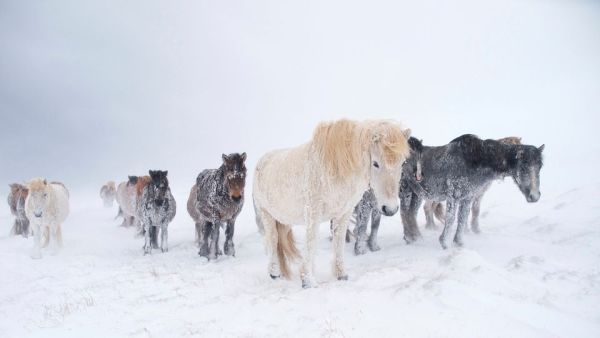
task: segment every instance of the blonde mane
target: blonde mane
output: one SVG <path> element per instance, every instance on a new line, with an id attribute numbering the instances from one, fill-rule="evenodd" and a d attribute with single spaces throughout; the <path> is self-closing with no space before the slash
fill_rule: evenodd
<path id="1" fill-rule="evenodd" d="M 42 178 L 34 178 L 28 182 L 27 187 L 28 188 L 30 192 L 34 192 L 43 190 L 47 187 L 47 183 L 46 179 Z"/>
<path id="2" fill-rule="evenodd" d="M 388 165 L 394 165 L 409 155 L 408 137 L 399 124 L 391 121 L 370 121 L 360 122 L 344 119 L 332 122 L 324 122 L 318 125 L 315 131 L 311 142 L 321 162 L 330 176 L 337 179 L 356 175 L 365 164 L 365 154 L 373 144 L 378 144 L 381 148 L 384 158 Z"/>

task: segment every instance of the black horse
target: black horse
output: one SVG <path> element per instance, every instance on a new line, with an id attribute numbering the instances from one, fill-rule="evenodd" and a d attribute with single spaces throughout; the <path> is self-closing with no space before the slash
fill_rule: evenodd
<path id="1" fill-rule="evenodd" d="M 456 138 L 447 145 L 436 147 L 424 147 L 421 156 L 421 181 L 410 175 L 403 175 L 400 188 L 401 214 L 404 230 L 404 238 L 409 244 L 421 236 L 416 221 L 417 212 L 423 199 L 438 201 L 446 201 L 446 212 L 444 229 L 439 239 L 441 246 L 447 248 L 447 235 L 453 225 L 458 211 L 458 224 L 453 243 L 460 247 L 463 243 L 462 234 L 468 217 L 473 199 L 481 194 L 491 181 L 507 176 L 512 177 L 528 202 L 537 202 L 540 197 L 539 187 L 540 183 L 539 173 L 543 164 L 542 157 L 543 145 L 539 147 L 528 145 L 514 145 L 504 144 L 495 140 L 481 140 L 476 136 L 467 134 Z M 409 163 L 416 159 L 408 158 Z"/>
<path id="2" fill-rule="evenodd" d="M 191 190 L 187 205 L 188 212 L 195 222 L 196 228 L 196 238 L 200 247 L 199 255 L 213 260 L 222 253 L 218 247 L 220 227 L 226 225 L 225 233 L 226 237 L 224 245 L 224 251 L 226 255 L 235 256 L 235 250 L 233 240 L 235 221 L 244 204 L 244 192 L 246 173 L 245 161 L 247 153 L 235 153 L 228 155 L 222 154 L 223 164 L 217 169 L 206 169 L 199 174 L 194 185 Z"/>

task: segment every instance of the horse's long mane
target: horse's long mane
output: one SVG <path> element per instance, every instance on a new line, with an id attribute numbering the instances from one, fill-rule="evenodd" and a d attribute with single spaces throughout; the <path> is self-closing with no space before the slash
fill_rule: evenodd
<path id="1" fill-rule="evenodd" d="M 137 195 L 140 196 L 142 195 L 143 190 L 151 181 L 152 180 L 150 176 L 139 176 L 135 184 L 136 192 Z"/>
<path id="2" fill-rule="evenodd" d="M 450 143 L 456 145 L 469 166 L 474 168 L 487 167 L 499 172 L 504 172 L 516 166 L 516 151 L 512 143 L 516 140 L 510 140 L 502 139 L 503 142 L 491 139 L 482 140 L 475 135 L 467 134 L 454 139 Z"/>
<path id="3" fill-rule="evenodd" d="M 324 122 L 318 125 L 315 130 L 311 143 L 330 177 L 339 178 L 355 175 L 365 162 L 365 153 L 373 143 L 380 143 L 385 161 L 389 164 L 394 164 L 409 155 L 409 148 L 406 137 L 400 125 L 391 121 L 371 121 L 359 122 L 345 119 L 332 122 Z"/>

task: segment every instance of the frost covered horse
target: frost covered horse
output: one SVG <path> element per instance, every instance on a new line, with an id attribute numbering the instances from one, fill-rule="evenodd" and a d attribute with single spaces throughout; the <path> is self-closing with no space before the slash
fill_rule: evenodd
<path id="1" fill-rule="evenodd" d="M 218 247 L 220 227 L 226 225 L 225 234 L 224 255 L 235 256 L 235 251 L 233 239 L 236 218 L 242 209 L 244 202 L 244 192 L 246 173 L 245 161 L 247 153 L 234 153 L 229 155 L 222 154 L 222 165 L 217 169 L 206 169 L 199 174 L 196 180 L 196 184 L 192 187 L 187 204 L 188 212 L 195 222 L 197 240 L 200 248 L 199 255 L 213 260 L 221 253 Z"/>
<path id="2" fill-rule="evenodd" d="M 438 202 L 426 200 L 423 208 L 426 219 L 426 228 L 432 229 L 436 228 L 434 217 L 443 223 L 445 212 L 444 206 L 442 202 Z M 484 195 L 492 184 L 491 180 L 487 186 L 482 189 L 481 194 L 474 198 L 471 207 L 471 229 L 476 233 L 480 233 L 479 222 L 479 218 L 481 203 Z M 497 140 L 505 144 L 518 145 L 522 144 L 520 137 L 506 137 Z M 469 229 L 467 225 L 464 229 L 465 231 Z"/>
<path id="3" fill-rule="evenodd" d="M 354 236 L 356 239 L 354 251 L 356 255 L 361 255 L 366 253 L 367 248 L 372 251 L 378 251 L 380 248 L 377 242 L 377 235 L 381 217 L 381 213 L 373 190 L 369 189 L 363 195 L 361 200 L 354 209 L 354 222 L 356 226 L 354 230 Z M 410 136 L 408 142 L 410 149 L 410 157 L 412 160 L 403 165 L 402 175 L 409 175 L 413 177 L 418 181 L 422 180 L 421 169 L 421 155 L 423 147 L 422 141 Z M 367 229 L 369 218 L 371 221 L 371 232 L 367 236 Z M 346 236 L 346 240 L 349 241 L 351 237 L 349 231 Z"/>
<path id="4" fill-rule="evenodd" d="M 47 245 L 49 240 L 52 251 L 55 252 L 62 246 L 62 236 L 61 225 L 66 219 L 69 213 L 69 194 L 67 189 L 62 183 L 56 182 L 48 183 L 44 178 L 35 178 L 30 181 L 27 186 L 29 193 L 25 202 L 25 211 L 33 229 L 34 239 L 34 245 L 31 256 L 33 258 L 41 258 L 41 248 Z M 45 236 L 44 244 L 42 243 L 42 231 Z"/>
<path id="5" fill-rule="evenodd" d="M 110 181 L 103 185 L 100 191 L 100 196 L 102 199 L 105 207 L 109 208 L 112 207 L 114 199 L 115 199 L 116 195 L 116 191 L 115 182 L 111 181 Z"/>
<path id="6" fill-rule="evenodd" d="M 160 227 L 160 236 L 161 240 L 160 247 L 163 253 L 168 251 L 168 226 L 175 216 L 176 212 L 176 203 L 171 193 L 167 177 L 168 171 L 155 171 L 149 170 L 149 176 L 140 177 L 137 181 L 136 186 L 137 201 L 136 206 L 136 216 L 144 227 L 144 235 L 145 239 L 144 254 L 150 254 L 153 246 L 151 242 L 152 236 L 150 230 L 153 228 L 157 235 Z"/>
<path id="7" fill-rule="evenodd" d="M 374 121 L 358 122 L 345 119 L 333 122 L 321 123 L 316 129 L 310 141 L 297 147 L 269 152 L 260 159 L 256 168 L 253 186 L 253 198 L 257 215 L 257 225 L 265 235 L 265 242 L 270 255 L 269 272 L 272 278 L 289 277 L 288 260 L 301 259 L 300 273 L 303 288 L 314 286 L 313 273 L 318 223 L 333 221 L 334 231 L 334 274 L 340 281 L 348 278 L 344 264 L 343 255 L 344 239 L 349 221 L 354 208 L 368 188 L 372 187 L 383 214 L 392 216 L 398 209 L 398 184 L 401 173 L 401 166 L 409 152 L 407 140 L 411 130 L 404 130 L 394 122 L 378 120 Z M 301 255 L 295 245 L 291 224 L 306 224 L 306 251 Z"/>
<path id="8" fill-rule="evenodd" d="M 25 210 L 25 201 L 28 195 L 28 190 L 26 186 L 17 183 L 9 184 L 10 188 L 10 192 L 7 199 L 10 208 L 11 214 L 16 218 L 10 232 L 11 235 L 21 235 L 26 238 L 29 236 L 31 231 L 30 227 L 30 223 L 26 215 Z"/>
<path id="9" fill-rule="evenodd" d="M 434 147 L 424 147 L 422 155 L 422 180 L 418 182 L 410 177 L 403 177 L 401 183 L 401 213 L 404 229 L 404 238 L 409 243 L 421 236 L 416 221 L 416 216 L 422 200 L 446 201 L 446 209 L 444 229 L 439 239 L 441 245 L 445 250 L 448 246 L 447 236 L 457 217 L 458 223 L 453 243 L 461 247 L 463 243 L 462 235 L 473 199 L 481 194 L 491 181 L 507 176 L 511 176 L 528 202 L 537 202 L 540 197 L 539 187 L 540 183 L 539 173 L 542 166 L 542 153 L 544 146 L 537 147 L 529 145 L 508 145 L 495 140 L 482 140 L 473 135 L 462 135 L 444 146 Z"/>

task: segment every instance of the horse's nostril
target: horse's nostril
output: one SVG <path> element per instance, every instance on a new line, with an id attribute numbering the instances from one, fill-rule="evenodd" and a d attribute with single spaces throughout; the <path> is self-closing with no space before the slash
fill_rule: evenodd
<path id="1" fill-rule="evenodd" d="M 42 214 L 41 212 L 38 212 L 34 213 L 35 216 L 39 218 L 40 216 L 41 218 Z"/>

